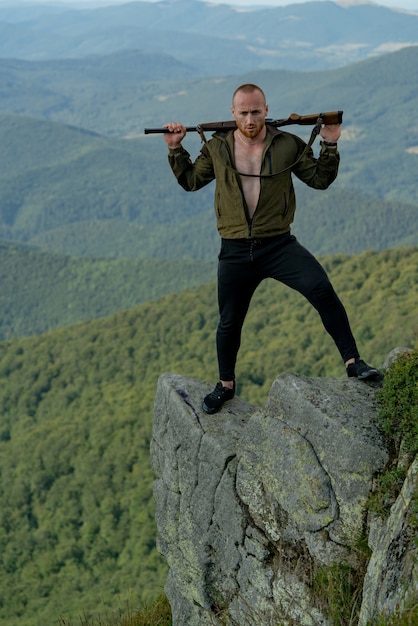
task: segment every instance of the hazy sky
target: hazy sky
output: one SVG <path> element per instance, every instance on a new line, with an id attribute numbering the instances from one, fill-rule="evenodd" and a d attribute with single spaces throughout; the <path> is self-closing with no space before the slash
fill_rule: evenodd
<path id="1" fill-rule="evenodd" d="M 9 0 L 0 0 L 0 4 L 25 3 L 29 2 L 57 4 L 59 3 L 72 4 L 80 4 L 100 6 L 101 4 L 105 5 L 126 3 L 133 0 Z M 314 0 L 224 0 L 223 4 L 246 6 L 244 5 L 259 6 L 264 6 L 268 5 L 275 6 L 283 6 L 295 3 L 309 2 Z M 418 0 L 377 0 L 375 3 L 383 6 L 402 9 L 418 11 Z M 350 4 L 361 3 L 361 0 L 334 0 L 338 2 Z M 222 4 L 221 0 L 204 0 L 207 1 L 212 1 L 217 4 Z M 327 1 L 325 0 L 315 0 L 317 1 Z M 158 1 L 156 0 L 146 0 L 149 1 Z"/>

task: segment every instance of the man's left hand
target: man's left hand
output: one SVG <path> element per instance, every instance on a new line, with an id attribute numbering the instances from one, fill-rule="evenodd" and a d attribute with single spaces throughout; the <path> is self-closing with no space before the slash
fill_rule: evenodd
<path id="1" fill-rule="evenodd" d="M 323 125 L 320 130 L 320 134 L 323 139 L 328 142 L 337 142 L 340 137 L 341 133 L 341 124 L 329 124 L 327 125 Z"/>

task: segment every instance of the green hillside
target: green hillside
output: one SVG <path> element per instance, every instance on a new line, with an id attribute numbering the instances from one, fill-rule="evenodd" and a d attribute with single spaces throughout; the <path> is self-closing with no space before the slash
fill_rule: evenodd
<path id="1" fill-rule="evenodd" d="M 0 340 L 18 336 L 26 336 L 36 334 L 62 326 L 106 316 L 111 314 L 186 288 L 197 286 L 213 280 L 216 275 L 216 269 L 213 262 L 185 260 L 137 259 L 104 259 L 78 258 L 49 253 L 0 241 Z"/>
<path id="2" fill-rule="evenodd" d="M 5 235 L 26 241 L 35 234 L 76 222 L 88 222 L 94 220 L 120 219 L 128 223 L 140 219 L 143 229 L 149 220 L 152 225 L 167 223 L 167 214 L 173 222 L 181 219 L 171 212 L 171 200 L 155 178 L 158 162 L 145 151 L 138 141 L 112 140 L 84 130 L 26 118 L 2 116 L 0 120 L 0 134 L 4 163 L 0 176 L 0 222 Z M 190 204 L 185 201 L 182 216 L 186 215 Z"/>
<path id="3" fill-rule="evenodd" d="M 57 622 L 59 616 L 76 621 L 80 615 L 93 616 L 126 604 L 135 609 L 143 599 L 156 598 L 165 582 L 166 568 L 155 548 L 151 471 L 148 458 L 153 400 L 158 376 L 167 370 L 214 383 L 217 378 L 214 337 L 217 318 L 216 285 L 212 283 L 104 318 L 60 329 L 37 336 L 0 343 L 0 522 L 0 622 L 12 626 L 43 626 Z M 284 370 L 314 376 L 345 376 L 336 349 L 322 328 L 317 315 L 300 295 L 267 280 L 256 294 L 245 327 L 238 368 L 238 393 L 253 403 L 263 403 L 274 378 Z M 418 247 L 325 258 L 324 263 L 348 311 L 361 353 L 370 363 L 380 366 L 389 351 L 396 346 L 414 346 L 417 338 L 418 273 Z"/>
<path id="4" fill-rule="evenodd" d="M 165 54 L 144 52 L 139 50 L 126 50 L 111 54 L 93 55 L 78 59 L 48 60 L 32 62 L 14 58 L 0 58 L 0 111 L 25 115 L 66 123 L 98 131 L 107 135 L 120 134 L 121 127 L 128 131 L 136 127 L 133 117 L 134 109 L 147 98 L 147 83 L 155 84 L 161 81 L 174 85 L 174 80 L 187 80 L 196 75 L 196 71 L 171 57 Z"/>
<path id="5" fill-rule="evenodd" d="M 110 139 L 84 130 L 37 120 L 6 115 L 0 117 L 0 139 L 4 164 L 0 173 L 0 234 L 2 238 L 30 242 L 33 237 L 76 224 L 82 229 L 87 225 L 96 227 L 98 221 L 107 224 L 109 220 L 117 220 L 125 225 L 125 234 L 134 227 L 138 250 L 142 247 L 141 241 L 149 237 L 150 229 L 161 224 L 178 223 L 196 212 L 191 195 L 185 197 L 168 172 L 166 151 L 160 152 L 155 145 L 153 152 L 146 151 L 144 143 L 134 140 Z M 124 256 L 123 241 L 119 241 L 118 256 Z M 107 255 L 106 246 L 102 245 L 102 257 Z M 85 242 L 84 236 L 80 248 Z"/>

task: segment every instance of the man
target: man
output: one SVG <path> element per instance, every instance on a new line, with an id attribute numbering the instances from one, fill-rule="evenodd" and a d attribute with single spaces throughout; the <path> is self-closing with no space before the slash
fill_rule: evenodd
<path id="1" fill-rule="evenodd" d="M 381 372 L 361 361 L 345 310 L 322 267 L 310 253 L 300 245 L 290 231 L 296 207 L 292 173 L 309 186 L 318 189 L 326 189 L 337 177 L 339 162 L 337 144 L 341 131 L 340 125 L 322 125 L 320 132 L 322 138 L 320 156 L 316 158 L 299 137 L 265 124 L 268 108 L 263 90 L 255 84 L 245 84 L 237 88 L 233 95 L 231 110 L 237 129 L 214 134 L 210 140 L 205 142 L 197 159 L 193 162 L 181 143 L 187 133 L 185 127 L 178 122 L 164 125 L 170 132 L 163 134 L 169 149 L 169 163 L 180 185 L 187 191 L 196 191 L 216 179 L 215 208 L 218 230 L 222 238 L 218 269 L 218 299 L 220 316 L 216 338 L 220 380 L 213 391 L 203 399 L 203 410 L 212 415 L 235 395 L 235 367 L 241 339 L 241 330 L 254 292 L 263 279 L 271 277 L 300 292 L 317 310 L 325 328 L 334 340 L 344 362 L 348 376 L 366 380 L 382 378 Z"/>

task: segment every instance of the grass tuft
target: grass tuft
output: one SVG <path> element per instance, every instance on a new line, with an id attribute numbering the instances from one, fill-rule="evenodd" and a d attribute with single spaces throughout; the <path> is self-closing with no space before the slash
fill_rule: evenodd
<path id="1" fill-rule="evenodd" d="M 60 626 L 172 626 L 172 620 L 171 609 L 165 594 L 160 594 L 153 603 L 144 605 L 140 611 L 134 611 L 128 606 L 124 609 L 119 609 L 117 612 L 107 613 L 103 616 L 99 615 L 94 618 L 80 617 L 78 623 L 67 621 L 64 617 L 60 617 L 59 622 Z"/>

